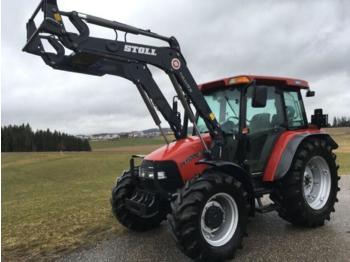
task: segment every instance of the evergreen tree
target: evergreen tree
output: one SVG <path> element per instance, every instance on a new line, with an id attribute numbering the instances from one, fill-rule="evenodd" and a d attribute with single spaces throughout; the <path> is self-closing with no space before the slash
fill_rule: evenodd
<path id="1" fill-rule="evenodd" d="M 335 116 L 333 119 L 333 123 L 332 127 L 337 127 L 337 119 Z"/>
<path id="2" fill-rule="evenodd" d="M 2 152 L 23 152 L 38 151 L 36 152 L 45 151 L 92 151 L 88 140 L 84 140 L 73 136 L 62 133 L 56 131 L 52 132 L 48 129 L 46 131 L 38 130 L 34 133 L 29 124 L 23 124 L 19 126 L 13 125 L 5 126 L 1 127 L 1 142 Z"/>
<path id="3" fill-rule="evenodd" d="M 24 137 L 25 135 L 24 144 L 24 151 L 28 152 L 33 151 L 33 141 L 34 135 L 30 126 L 27 124 L 24 129 Z"/>

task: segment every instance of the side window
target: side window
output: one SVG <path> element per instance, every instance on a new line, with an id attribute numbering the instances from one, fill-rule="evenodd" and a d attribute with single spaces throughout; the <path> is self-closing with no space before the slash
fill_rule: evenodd
<path id="1" fill-rule="evenodd" d="M 303 108 L 301 102 L 299 98 L 298 92 L 294 91 L 286 91 L 282 94 L 284 94 L 284 98 L 286 109 L 286 113 L 288 122 L 288 126 L 294 128 L 292 127 L 296 127 L 305 126 L 306 125 L 303 114 Z"/>
<path id="2" fill-rule="evenodd" d="M 283 124 L 284 120 L 283 115 L 281 96 L 275 92 L 275 87 L 271 86 L 268 86 L 267 101 L 266 106 L 262 108 L 254 108 L 252 105 L 252 98 L 253 94 L 254 86 L 250 86 L 247 92 L 247 106 L 246 125 L 248 128 L 250 134 L 271 129 L 279 126 Z"/>

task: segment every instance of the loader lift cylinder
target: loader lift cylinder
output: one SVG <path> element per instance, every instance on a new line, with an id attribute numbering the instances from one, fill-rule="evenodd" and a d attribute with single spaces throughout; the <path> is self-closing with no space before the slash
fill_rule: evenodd
<path id="1" fill-rule="evenodd" d="M 166 143 L 169 144 L 169 142 L 161 126 L 161 122 L 157 114 L 155 109 L 144 90 L 143 91 L 142 86 L 141 84 L 137 84 L 138 91 L 139 91 L 141 96 L 147 107 L 156 125 L 159 129 L 161 134 L 163 137 Z"/>
<path id="2" fill-rule="evenodd" d="M 174 87 L 181 102 L 188 117 L 192 123 L 194 128 L 196 132 L 199 137 L 204 149 L 205 149 L 206 153 L 210 153 L 209 149 L 204 140 L 199 130 L 195 120 L 195 117 L 189 105 L 186 100 L 187 99 L 184 95 L 182 90 L 177 81 L 176 77 L 170 74 L 169 75 L 169 76 Z"/>

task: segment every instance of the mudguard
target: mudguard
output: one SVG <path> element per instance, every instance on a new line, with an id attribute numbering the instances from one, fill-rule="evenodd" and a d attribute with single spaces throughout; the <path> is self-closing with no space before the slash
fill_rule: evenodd
<path id="1" fill-rule="evenodd" d="M 285 176 L 289 169 L 292 163 L 295 154 L 299 146 L 304 139 L 317 136 L 327 140 L 330 145 L 331 145 L 332 149 L 337 149 L 338 145 L 329 135 L 317 129 L 303 129 L 305 130 L 288 131 L 284 132 L 278 139 L 274 147 L 267 164 L 264 172 L 263 181 L 270 182 L 278 180 Z"/>
<path id="2" fill-rule="evenodd" d="M 248 194 L 250 197 L 250 203 L 252 207 L 256 206 L 255 205 L 254 192 L 252 182 L 250 177 L 246 170 L 245 170 L 239 165 L 235 163 L 227 161 L 217 161 L 205 160 L 205 159 L 197 162 L 196 165 L 202 164 L 206 165 L 215 170 L 218 170 L 228 174 L 232 176 L 243 184 L 245 189 L 246 189 Z M 251 215 L 255 214 L 254 213 L 254 208 L 251 209 Z"/>

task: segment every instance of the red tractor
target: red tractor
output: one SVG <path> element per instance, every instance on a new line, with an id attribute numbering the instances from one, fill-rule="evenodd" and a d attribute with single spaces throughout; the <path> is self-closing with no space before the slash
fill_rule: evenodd
<path id="1" fill-rule="evenodd" d="M 296 79 L 245 75 L 233 77 L 197 85 L 188 68 L 177 41 L 174 37 L 168 37 L 121 23 L 76 12 L 63 12 L 58 9 L 56 0 L 42 1 L 27 24 L 28 40 L 23 51 L 41 56 L 48 65 L 56 69 L 100 76 L 110 74 L 128 79 L 135 84 L 167 144 L 146 156 L 133 156 L 130 161 L 130 168 L 119 177 L 112 191 L 111 202 L 113 213 L 119 222 L 131 230 L 142 231 L 154 228 L 167 218 L 178 246 L 189 258 L 201 260 L 223 260 L 232 258 L 236 250 L 242 246 L 242 240 L 246 233 L 248 218 L 258 212 L 277 211 L 282 218 L 295 225 L 307 227 L 321 227 L 333 211 L 339 190 L 336 157 L 332 151 L 338 147 L 335 141 L 319 128 L 327 126 L 327 115 L 323 114 L 321 109 L 316 109 L 309 126 L 301 94 L 304 89 L 307 97 L 314 95 L 306 81 Z M 177 94 L 171 107 L 153 78 L 147 65 L 153 65 L 163 70 L 169 77 Z M 89 36 L 89 23 L 126 33 L 124 39 L 106 39 Z M 141 35 L 166 42 L 167 46 L 152 46 L 127 42 L 127 34 Z M 163 131 L 156 109 L 161 113 L 173 132 L 176 141 L 169 143 Z M 68 17 L 78 32 L 67 32 L 62 16 Z M 34 19 L 41 9 L 44 14 L 44 19 L 40 26 L 35 26 Z M 264 206 L 260 198 L 268 194 L 273 202 Z M 45 50 L 44 40 L 51 44 L 55 52 Z M 178 100 L 185 110 L 182 119 L 178 109 Z M 192 134 L 188 134 L 190 120 L 193 126 Z M 141 158 L 141 165 L 136 165 L 135 158 Z"/>

